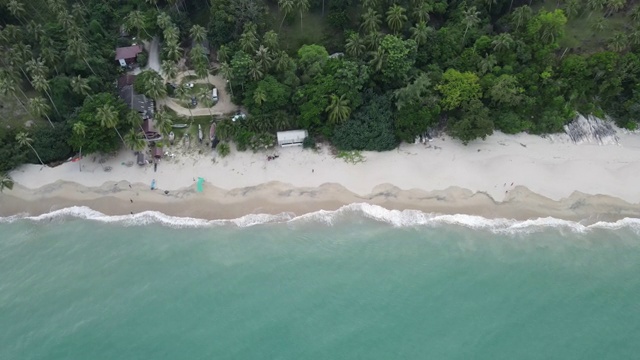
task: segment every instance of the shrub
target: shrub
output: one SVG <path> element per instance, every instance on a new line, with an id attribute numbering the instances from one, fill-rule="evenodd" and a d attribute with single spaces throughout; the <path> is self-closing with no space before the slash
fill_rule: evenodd
<path id="1" fill-rule="evenodd" d="M 229 144 L 225 142 L 221 142 L 217 144 L 216 150 L 221 157 L 223 158 L 229 155 L 231 151 Z"/>

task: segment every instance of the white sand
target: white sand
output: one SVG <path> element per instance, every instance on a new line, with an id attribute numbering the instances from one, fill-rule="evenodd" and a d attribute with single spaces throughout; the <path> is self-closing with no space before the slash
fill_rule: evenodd
<path id="1" fill-rule="evenodd" d="M 568 197 L 575 191 L 594 195 L 599 194 L 613 196 L 631 203 L 640 202 L 636 176 L 640 173 L 640 134 L 620 134 L 620 145 L 573 144 L 568 142 L 554 143 L 547 139 L 529 135 L 509 136 L 499 133 L 483 141 L 477 141 L 465 146 L 449 138 L 439 138 L 431 142 L 429 148 L 422 144 L 410 145 L 403 144 L 398 150 L 382 153 L 364 152 L 365 163 L 350 164 L 329 154 L 328 148 L 315 152 L 296 147 L 269 151 L 281 155 L 277 160 L 267 162 L 266 153 L 235 152 L 221 160 L 211 149 L 201 146 L 202 154 L 183 155 L 179 149 L 173 149 L 177 157 L 162 159 L 155 174 L 152 167 L 126 166 L 121 163 L 135 160 L 132 151 L 122 151 L 119 156 L 101 165 L 90 156 L 83 160 L 83 172 L 79 171 L 78 164 L 70 162 L 54 168 L 43 168 L 37 165 L 26 165 L 11 174 L 16 182 L 27 188 L 35 189 L 59 180 L 73 182 L 90 187 L 98 187 L 106 182 L 126 180 L 131 183 L 150 184 L 153 178 L 161 190 L 175 190 L 192 185 L 196 177 L 202 177 L 210 184 L 223 189 L 241 188 L 274 181 L 290 184 L 296 187 L 316 187 L 326 183 L 337 183 L 360 195 L 370 194 L 377 185 L 392 184 L 401 189 L 442 190 L 453 186 L 487 193 L 499 202 L 516 186 L 524 186 L 533 192 L 555 200 Z M 111 166 L 112 170 L 106 173 L 101 166 Z"/>

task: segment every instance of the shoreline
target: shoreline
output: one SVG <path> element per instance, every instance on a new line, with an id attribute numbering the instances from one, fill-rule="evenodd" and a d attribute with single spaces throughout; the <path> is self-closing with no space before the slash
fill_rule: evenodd
<path id="1" fill-rule="evenodd" d="M 107 183 L 97 188 L 90 188 L 74 183 L 60 181 L 35 190 L 16 185 L 12 193 L 3 195 L 0 216 L 4 217 L 27 213 L 32 217 L 75 206 L 84 206 L 109 216 L 129 215 L 149 211 L 156 211 L 170 216 L 211 220 L 231 220 L 254 214 L 276 215 L 286 213 L 299 216 L 320 211 L 334 211 L 348 205 L 363 203 L 379 206 L 388 210 L 416 210 L 426 214 L 441 215 L 464 215 L 479 216 L 489 219 L 505 219 L 521 221 L 549 217 L 589 225 L 599 222 L 613 222 L 627 218 L 640 218 L 640 204 L 632 204 L 610 196 L 584 194 L 577 192 L 567 198 L 556 201 L 534 193 L 522 186 L 514 188 L 504 201 L 497 202 L 487 194 L 459 188 L 450 188 L 442 191 L 402 190 L 390 185 L 380 185 L 371 194 L 364 196 L 358 195 L 337 184 L 325 184 L 316 188 L 299 188 L 286 184 L 274 182 L 254 187 L 240 188 L 227 191 L 205 184 L 205 192 L 197 193 L 194 186 L 166 193 L 159 191 L 152 191 L 142 184 L 132 184 L 131 189 L 128 182 Z"/>
<path id="2" fill-rule="evenodd" d="M 540 137 L 526 134 L 508 135 L 497 133 L 483 141 L 475 141 L 465 146 L 445 136 L 424 144 L 403 144 L 397 150 L 383 153 L 362 152 L 363 162 L 353 164 L 336 157 L 326 147 L 316 151 L 294 147 L 255 153 L 233 151 L 227 158 L 220 158 L 203 144 L 186 149 L 179 145 L 165 149 L 170 155 L 161 160 L 156 173 L 151 166 L 135 166 L 133 152 L 125 150 L 110 158 L 91 155 L 78 162 L 68 162 L 54 168 L 25 165 L 10 174 L 16 182 L 14 189 L 0 193 L 0 217 L 24 213 L 38 215 L 73 206 L 86 206 L 107 215 L 124 215 L 150 210 L 173 216 L 207 219 L 234 219 L 250 214 L 269 214 L 290 213 L 301 215 L 320 210 L 332 211 L 349 204 L 366 203 L 392 210 L 417 210 L 427 213 L 476 215 L 491 219 L 501 218 L 520 220 L 550 217 L 566 220 L 587 222 L 614 221 L 626 218 L 640 218 L 640 192 L 636 190 L 635 176 L 640 172 L 640 134 L 618 132 L 619 144 L 605 145 L 587 143 L 576 144 L 561 136 Z M 201 177 L 205 180 L 203 193 L 196 192 L 196 179 Z M 278 159 L 270 160 L 266 156 L 279 153 Z M 152 179 L 159 190 L 149 190 Z"/>

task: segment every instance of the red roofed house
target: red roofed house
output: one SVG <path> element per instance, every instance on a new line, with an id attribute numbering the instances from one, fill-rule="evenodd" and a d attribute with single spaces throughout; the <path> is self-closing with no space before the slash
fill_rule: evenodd
<path id="1" fill-rule="evenodd" d="M 131 64 L 135 62 L 138 54 L 143 51 L 142 45 L 135 45 L 133 46 L 116 48 L 115 60 L 119 61 L 120 66 L 125 67 L 129 64 Z"/>

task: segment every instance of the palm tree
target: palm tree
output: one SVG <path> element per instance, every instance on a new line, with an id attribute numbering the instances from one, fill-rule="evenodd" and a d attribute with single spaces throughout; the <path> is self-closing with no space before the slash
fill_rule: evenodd
<path id="1" fill-rule="evenodd" d="M 283 25 L 284 21 L 288 15 L 293 10 L 295 5 L 294 0 L 280 0 L 278 1 L 278 5 L 279 7 L 281 12 L 284 13 L 279 29 L 279 33 L 280 32 Z"/>
<path id="2" fill-rule="evenodd" d="M 430 2 L 424 1 L 417 7 L 413 9 L 413 14 L 418 22 L 423 21 L 426 23 L 430 20 L 430 14 L 433 10 L 433 6 Z"/>
<path id="3" fill-rule="evenodd" d="M 80 139 L 79 144 L 80 142 L 79 151 L 79 168 L 81 172 L 82 170 L 81 164 L 82 154 L 82 145 L 84 141 L 86 135 L 86 131 L 87 127 L 86 126 L 83 122 L 79 121 L 79 122 L 74 123 L 72 127 L 72 132 Z"/>
<path id="4" fill-rule="evenodd" d="M 364 42 L 358 33 L 352 32 L 349 36 L 346 43 L 345 48 L 347 54 L 352 57 L 358 58 L 365 53 L 366 47 L 364 44 Z"/>
<path id="5" fill-rule="evenodd" d="M 269 49 L 273 52 L 274 51 L 278 50 L 279 47 L 278 34 L 272 30 L 268 30 L 263 36 L 263 44 Z"/>
<path id="6" fill-rule="evenodd" d="M 15 82 L 10 77 L 6 76 L 2 76 L 0 79 L 0 95 L 6 96 L 13 95 L 16 100 L 23 108 L 28 114 L 29 111 L 22 101 L 17 97 L 16 92 Z"/>
<path id="7" fill-rule="evenodd" d="M 92 100 L 92 96 L 88 92 L 92 89 L 89 85 L 88 80 L 87 78 L 82 78 L 79 74 L 78 76 L 71 78 L 71 88 L 73 92 L 79 95 L 86 96 L 88 96 Z"/>
<path id="8" fill-rule="evenodd" d="M 465 29 L 463 37 L 463 44 L 466 37 L 466 34 L 469 28 L 476 25 L 480 22 L 480 17 L 479 19 L 480 12 L 478 11 L 474 5 L 463 12 L 463 17 L 462 22 L 465 26 Z"/>
<path id="9" fill-rule="evenodd" d="M 61 115 L 60 114 L 48 90 L 49 89 L 49 85 L 46 79 L 41 75 L 35 75 L 33 78 L 32 83 L 34 88 L 38 91 L 44 92 L 46 94 L 54 108 L 59 117 Z"/>
<path id="10" fill-rule="evenodd" d="M 267 95 L 263 88 L 258 87 L 254 92 L 253 97 L 254 102 L 259 106 L 263 103 L 267 101 Z"/>
<path id="11" fill-rule="evenodd" d="M 492 41 L 492 45 L 493 45 L 495 51 L 499 52 L 503 50 L 508 50 L 513 46 L 514 42 L 512 36 L 508 33 L 501 33 L 496 36 Z"/>
<path id="12" fill-rule="evenodd" d="M 255 61 L 253 59 L 252 61 L 249 68 L 249 74 L 251 78 L 255 81 L 262 79 L 263 75 L 264 75 L 261 69 L 261 65 Z"/>
<path id="13" fill-rule="evenodd" d="M 363 21 L 361 27 L 365 29 L 369 33 L 375 33 L 379 30 L 381 22 L 381 16 L 373 9 L 369 8 L 362 16 Z"/>
<path id="14" fill-rule="evenodd" d="M 571 19 L 577 17 L 578 13 L 579 15 L 581 11 L 582 3 L 578 0 L 567 0 L 565 3 L 564 7 L 564 11 L 567 17 L 567 18 Z"/>
<path id="15" fill-rule="evenodd" d="M 102 107 L 98 108 L 96 113 L 96 117 L 99 121 L 102 127 L 108 129 L 114 129 L 124 144 L 125 142 L 121 135 L 117 129 L 118 121 L 118 113 L 112 105 L 108 104 L 104 104 Z"/>
<path id="16" fill-rule="evenodd" d="M 8 174 L 4 173 L 0 175 L 0 194 L 5 188 L 11 190 L 12 190 L 14 185 L 14 181 L 13 180 Z"/>
<path id="17" fill-rule="evenodd" d="M 378 0 L 363 0 L 362 3 L 363 10 L 364 8 L 371 9 L 375 8 L 378 4 Z"/>
<path id="18" fill-rule="evenodd" d="M 172 126 L 174 122 L 173 120 L 173 116 L 169 113 L 165 111 L 158 111 L 155 115 L 155 126 L 164 137 L 168 137 L 169 134 L 172 130 Z"/>
<path id="19" fill-rule="evenodd" d="M 261 44 L 255 54 L 255 58 L 260 65 L 262 65 L 263 71 L 266 73 L 270 69 L 273 62 L 273 60 L 269 52 L 269 49 L 265 47 Z"/>
<path id="20" fill-rule="evenodd" d="M 30 138 L 26 132 L 19 132 L 16 136 L 15 140 L 21 148 L 26 146 L 30 148 L 35 154 L 42 165 L 45 166 L 45 165 L 39 155 L 35 149 L 32 145 L 33 140 Z"/>
<path id="21" fill-rule="evenodd" d="M 16 0 L 10 0 L 6 5 L 10 13 L 20 21 L 20 23 L 24 25 L 24 23 L 22 19 L 22 15 L 23 15 L 25 11 L 23 5 L 19 2 Z"/>
<path id="22" fill-rule="evenodd" d="M 284 72 L 289 68 L 291 67 L 293 62 L 286 52 L 281 50 L 277 54 L 275 60 L 275 66 L 276 70 L 280 72 Z"/>
<path id="23" fill-rule="evenodd" d="M 639 5 L 637 6 L 636 6 L 632 9 L 630 17 L 635 22 L 633 23 L 638 24 L 640 21 L 640 5 Z"/>
<path id="24" fill-rule="evenodd" d="M 241 35 L 239 41 L 240 46 L 243 51 L 247 53 L 251 53 L 255 51 L 258 40 L 254 32 L 250 31 L 249 31 L 245 30 Z"/>
<path id="25" fill-rule="evenodd" d="M 156 22 L 159 28 L 163 30 L 167 29 L 172 23 L 171 18 L 166 12 L 160 12 L 157 17 Z"/>
<path id="26" fill-rule="evenodd" d="M 378 49 L 379 46 L 382 39 L 382 34 L 378 32 L 373 32 L 368 34 L 367 34 L 364 39 L 364 40 L 367 45 L 367 49 L 369 50 L 373 50 Z"/>
<path id="27" fill-rule="evenodd" d="M 43 97 L 36 97 L 29 99 L 29 108 L 32 115 L 36 117 L 40 117 L 45 116 L 49 122 L 52 127 L 54 127 L 54 125 L 49 117 L 47 113 L 50 111 L 50 108 Z"/>
<path id="28" fill-rule="evenodd" d="M 229 47 L 225 45 L 221 45 L 218 50 L 217 53 L 217 58 L 220 63 L 227 62 L 229 61 L 230 57 L 230 51 Z"/>
<path id="29" fill-rule="evenodd" d="M 601 32 L 605 30 L 606 26 L 606 21 L 604 17 L 605 16 L 598 16 L 600 17 L 594 19 L 591 24 L 591 29 L 595 32 Z"/>
<path id="30" fill-rule="evenodd" d="M 172 43 L 177 45 L 179 38 L 179 32 L 178 28 L 174 25 L 170 23 L 163 31 L 163 35 L 166 43 Z"/>
<path id="31" fill-rule="evenodd" d="M 411 36 L 416 42 L 419 46 L 426 43 L 428 39 L 430 33 L 432 29 L 428 27 L 424 21 L 420 21 L 415 27 L 411 27 L 410 30 L 412 34 Z"/>
<path id="32" fill-rule="evenodd" d="M 181 57 L 181 50 L 177 43 L 178 42 L 168 42 L 164 47 L 166 53 L 166 57 L 171 60 L 175 62 L 179 61 Z"/>
<path id="33" fill-rule="evenodd" d="M 144 150 L 147 144 L 145 140 L 141 137 L 140 137 L 138 132 L 137 132 L 132 128 L 125 134 L 124 139 L 125 145 L 132 149 L 134 151 L 138 152 Z"/>
<path id="34" fill-rule="evenodd" d="M 223 158 L 229 155 L 231 151 L 229 144 L 225 142 L 221 142 L 216 146 L 216 150 L 220 156 L 221 157 Z"/>
<path id="35" fill-rule="evenodd" d="M 387 12 L 387 21 L 389 28 L 397 34 L 407 20 L 407 16 L 405 14 L 406 10 L 402 7 L 396 4 L 395 4 L 389 8 Z"/>
<path id="36" fill-rule="evenodd" d="M 144 86 L 145 90 L 146 90 L 146 94 L 155 100 L 165 98 L 167 95 L 166 87 L 162 79 L 158 76 L 150 76 L 145 79 L 147 80 Z"/>
<path id="37" fill-rule="evenodd" d="M 531 18 L 533 13 L 531 8 L 529 6 L 525 5 L 519 7 L 514 10 L 511 16 L 512 20 L 515 24 L 515 30 L 517 31 L 519 27 L 527 23 Z"/>
<path id="38" fill-rule="evenodd" d="M 140 31 L 144 31 L 148 39 L 153 37 L 147 32 L 144 14 L 139 10 L 134 10 L 129 13 L 125 18 L 125 27 L 127 31 L 136 30 L 138 38 L 141 35 Z"/>
<path id="39" fill-rule="evenodd" d="M 342 122 L 346 120 L 349 117 L 351 110 L 349 107 L 349 100 L 345 98 L 345 94 L 339 97 L 334 94 L 330 95 L 331 103 L 327 106 L 325 110 L 328 114 L 329 120 L 331 123 Z"/>
<path id="40" fill-rule="evenodd" d="M 491 11 L 492 4 L 496 4 L 496 0 L 484 0 L 485 3 L 489 5 L 488 9 L 488 13 L 492 12 Z"/>
<path id="41" fill-rule="evenodd" d="M 491 54 L 488 54 L 480 60 L 479 65 L 480 74 L 483 75 L 491 71 L 497 63 L 495 56 Z"/>
<path id="42" fill-rule="evenodd" d="M 161 64 L 161 70 L 165 77 L 168 81 L 172 81 L 176 78 L 178 73 L 178 69 L 177 65 L 174 61 L 168 60 L 164 60 Z"/>
<path id="43" fill-rule="evenodd" d="M 232 81 L 233 79 L 233 70 L 229 65 L 227 62 L 223 62 L 220 67 L 220 74 L 226 79 L 228 84 L 229 84 L 232 96 L 233 97 Z"/>
<path id="44" fill-rule="evenodd" d="M 156 7 L 157 11 L 160 11 L 158 6 L 157 3 L 158 0 L 145 0 L 145 2 L 151 5 L 154 5 Z"/>
<path id="45" fill-rule="evenodd" d="M 187 86 L 186 84 L 182 84 L 176 88 L 175 92 L 178 97 L 181 101 L 185 101 L 188 97 L 190 94 L 190 90 Z M 189 110 L 191 118 L 192 119 L 193 117 L 190 106 L 187 106 L 188 111 Z"/>
<path id="46" fill-rule="evenodd" d="M 372 52 L 372 58 L 369 64 L 372 69 L 376 72 L 382 71 L 381 70 L 386 61 L 387 56 L 383 49 L 381 48 L 377 48 L 377 50 Z"/>
<path id="47" fill-rule="evenodd" d="M 308 11 L 309 9 L 309 1 L 307 0 L 294 0 L 296 5 L 296 8 L 299 10 L 300 14 L 300 19 L 301 25 L 300 23 L 301 28 L 300 28 L 302 32 L 302 26 L 303 24 L 302 19 L 303 13 Z"/>
<path id="48" fill-rule="evenodd" d="M 609 41 L 608 46 L 609 49 L 613 51 L 620 52 L 624 51 L 628 46 L 628 41 L 627 37 L 624 33 L 620 32 L 616 32 L 613 36 Z"/>
<path id="49" fill-rule="evenodd" d="M 614 13 L 618 12 L 623 9 L 626 4 L 626 0 L 608 0 L 606 4 L 607 9 L 605 13 L 605 17 L 610 16 Z"/>
<path id="50" fill-rule="evenodd" d="M 190 34 L 192 38 L 195 43 L 201 43 L 205 40 L 206 36 L 206 30 L 203 26 L 197 25 L 193 25 L 191 29 L 190 30 Z"/>
<path id="51" fill-rule="evenodd" d="M 78 36 L 72 37 L 68 39 L 67 49 L 69 53 L 73 56 L 77 57 L 78 59 L 82 59 L 89 68 L 93 74 L 97 76 L 95 72 L 86 60 L 88 52 L 88 46 L 86 42 Z"/>

